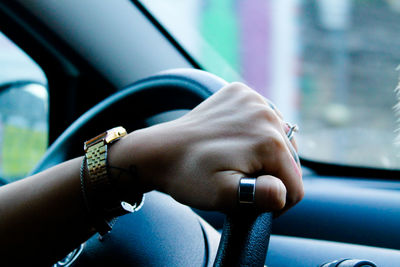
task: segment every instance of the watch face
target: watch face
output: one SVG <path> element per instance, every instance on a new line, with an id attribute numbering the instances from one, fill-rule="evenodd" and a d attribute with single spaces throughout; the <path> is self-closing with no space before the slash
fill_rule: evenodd
<path id="1" fill-rule="evenodd" d="M 111 143 L 117 140 L 126 135 L 127 135 L 127 131 L 122 127 L 120 126 L 111 129 L 98 135 L 95 137 L 89 140 L 84 143 L 84 151 L 87 152 L 87 149 L 97 143 L 101 141 L 105 141 L 106 145 L 107 144 Z"/>

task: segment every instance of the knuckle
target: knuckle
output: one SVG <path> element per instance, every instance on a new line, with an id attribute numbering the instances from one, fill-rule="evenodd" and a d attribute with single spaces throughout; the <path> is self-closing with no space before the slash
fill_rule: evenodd
<path id="1" fill-rule="evenodd" d="M 284 151 L 286 146 L 286 144 L 284 140 L 282 135 L 276 130 L 270 130 L 270 133 L 265 137 L 264 144 L 262 145 L 269 147 L 269 150 L 273 150 L 275 152 Z"/>
<path id="2" fill-rule="evenodd" d="M 265 101 L 262 96 L 257 93 L 256 91 L 244 84 L 240 82 L 233 82 L 227 87 L 233 92 L 231 93 L 235 93 L 240 96 L 240 98 L 243 102 L 247 102 L 251 103 L 254 102 L 261 103 L 265 104 Z"/>
<path id="3" fill-rule="evenodd" d="M 280 119 L 274 111 L 273 109 L 263 103 L 253 103 L 249 108 L 252 112 L 252 119 L 256 120 L 257 121 L 259 126 L 263 127 L 266 125 L 273 125 L 278 128 L 281 128 L 281 123 Z"/>
<path id="4" fill-rule="evenodd" d="M 265 118 L 269 116 L 268 111 L 265 107 L 259 104 L 252 104 L 249 108 L 250 112 L 249 112 L 251 120 L 257 122 L 257 125 L 261 126 L 265 125 L 261 122 L 265 121 Z"/>
<path id="5" fill-rule="evenodd" d="M 235 94 L 242 93 L 244 91 L 248 91 L 249 89 L 246 85 L 240 82 L 232 82 L 224 88 L 227 91 L 231 94 Z"/>
<path id="6" fill-rule="evenodd" d="M 281 153 L 284 153 L 286 148 L 285 149 L 286 144 L 284 140 L 282 135 L 277 131 L 273 129 L 268 129 L 268 134 L 266 134 L 262 135 L 259 131 L 259 133 L 257 133 L 256 144 L 255 142 L 254 148 L 259 156 L 263 158 L 267 155 L 269 155 L 274 154 L 274 158 L 281 158 L 277 156 Z"/>
<path id="7" fill-rule="evenodd" d="M 238 81 L 230 83 L 230 87 L 234 89 L 240 90 L 247 89 L 245 90 L 249 89 L 249 87 L 243 83 L 241 82 L 236 82 Z"/>
<path id="8" fill-rule="evenodd" d="M 242 91 L 241 94 L 241 101 L 245 104 L 249 105 L 248 108 L 253 108 L 255 107 L 251 104 L 257 103 L 256 93 L 252 90 L 252 89 L 248 88 L 247 89 Z"/>
<path id="9" fill-rule="evenodd" d="M 280 120 L 275 111 L 271 108 L 267 106 L 266 105 L 265 111 L 266 109 L 265 117 L 267 121 L 275 125 L 278 125 L 280 122 Z"/>

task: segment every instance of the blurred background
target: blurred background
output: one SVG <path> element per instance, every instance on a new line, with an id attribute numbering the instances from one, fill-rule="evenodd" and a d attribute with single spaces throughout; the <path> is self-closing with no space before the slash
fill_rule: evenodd
<path id="1" fill-rule="evenodd" d="M 400 63 L 400 0 L 245 0 L 189 0 L 142 0 L 145 5 L 186 49 L 190 51 L 204 68 L 223 77 L 229 81 L 242 80 L 266 97 L 275 102 L 288 121 L 299 124 L 301 130 L 297 137 L 300 143 L 300 154 L 305 158 L 326 162 L 384 168 L 400 168 L 400 162 L 395 144 L 397 123 L 393 108 L 396 102 L 395 88 L 398 81 L 397 67 Z"/>
<path id="2" fill-rule="evenodd" d="M 243 81 L 276 104 L 289 122 L 300 124 L 300 132 L 297 136 L 301 156 L 311 160 L 349 165 L 396 169 L 400 168 L 399 147 L 395 146 L 398 124 L 396 114 L 393 108 L 397 101 L 394 90 L 398 82 L 397 67 L 400 63 L 400 0 L 186 0 L 141 0 L 142 4 L 195 59 L 203 68 L 224 78 L 228 81 Z M 48 125 L 46 78 L 38 65 L 0 33 L 0 89 L 0 134 L 0 177 L 12 179 L 26 175 L 46 150 Z M 2 90 L 11 84 L 19 90 Z"/>
<path id="3" fill-rule="evenodd" d="M 11 181 L 23 177 L 28 174 L 45 152 L 47 147 L 48 127 L 48 106 L 47 81 L 43 72 L 37 64 L 26 54 L 0 32 L 0 184 L 5 181 Z"/>

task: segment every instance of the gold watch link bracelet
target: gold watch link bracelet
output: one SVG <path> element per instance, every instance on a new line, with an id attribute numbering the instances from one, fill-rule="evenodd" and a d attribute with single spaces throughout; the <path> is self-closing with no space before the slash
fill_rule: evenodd
<path id="1" fill-rule="evenodd" d="M 107 154 L 108 150 L 108 146 L 127 135 L 126 130 L 122 127 L 115 127 L 85 142 L 84 145 L 85 156 L 82 163 L 80 176 L 81 180 L 81 186 L 83 198 L 89 215 L 95 229 L 102 235 L 108 233 L 111 229 L 116 217 L 130 212 L 134 212 L 140 209 L 144 201 L 144 194 L 139 194 L 134 197 L 133 204 L 128 203 L 120 198 L 115 189 L 114 182 L 111 178 L 108 169 Z"/>

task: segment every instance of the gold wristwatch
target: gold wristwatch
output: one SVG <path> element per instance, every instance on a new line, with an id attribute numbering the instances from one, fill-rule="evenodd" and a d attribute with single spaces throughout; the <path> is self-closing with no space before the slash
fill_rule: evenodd
<path id="1" fill-rule="evenodd" d="M 122 126 L 116 127 L 105 132 L 89 140 L 84 143 L 84 150 L 86 154 L 87 166 L 89 173 L 90 184 L 95 186 L 98 184 L 100 185 L 108 183 L 107 166 L 107 149 L 109 144 L 118 140 L 127 135 L 126 131 Z"/>
<path id="2" fill-rule="evenodd" d="M 139 193 L 130 200 L 126 200 L 135 204 L 132 205 L 119 198 L 119 196 L 115 189 L 114 182 L 111 178 L 108 172 L 107 152 L 109 145 L 127 135 L 126 130 L 122 127 L 115 127 L 85 142 L 84 147 L 86 163 L 81 172 L 81 176 L 82 188 L 85 200 L 89 213 L 92 217 L 97 231 L 102 235 L 110 231 L 112 227 L 112 221 L 118 216 L 131 212 L 137 211 L 142 205 L 144 198 L 143 194 Z"/>

